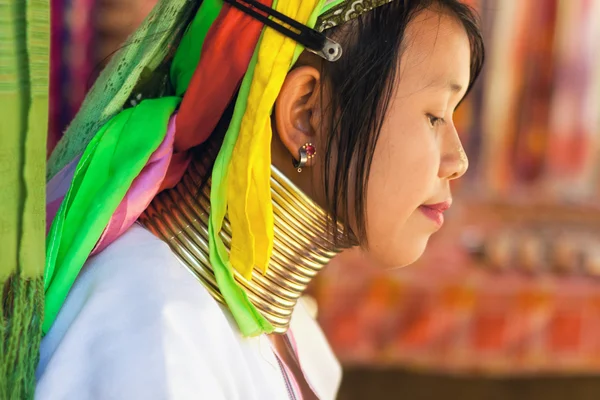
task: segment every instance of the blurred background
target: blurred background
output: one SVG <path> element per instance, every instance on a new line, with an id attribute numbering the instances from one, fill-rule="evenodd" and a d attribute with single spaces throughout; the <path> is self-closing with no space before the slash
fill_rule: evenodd
<path id="1" fill-rule="evenodd" d="M 479 83 L 459 109 L 456 121 L 471 163 L 469 173 L 454 186 L 455 203 L 443 229 L 431 241 L 425 256 L 415 265 L 395 271 L 383 271 L 356 251 L 341 254 L 323 273 L 310 292 L 318 304 L 320 322 L 346 371 L 340 400 L 375 399 L 595 399 L 600 397 L 600 0 L 468 0 L 481 16 L 487 47 L 488 61 Z M 145 17 L 157 0 L 52 0 L 52 31 L 51 114 L 49 152 L 53 148 L 106 60 Z"/>

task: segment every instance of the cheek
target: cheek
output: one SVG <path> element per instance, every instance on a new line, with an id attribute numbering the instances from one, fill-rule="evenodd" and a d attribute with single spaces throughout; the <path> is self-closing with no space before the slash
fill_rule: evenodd
<path id="1" fill-rule="evenodd" d="M 375 152 L 370 175 L 367 205 L 367 237 L 373 258 L 391 266 L 405 265 L 404 255 L 411 258 L 409 254 L 413 252 L 410 247 L 423 247 L 417 243 L 411 244 L 420 233 L 411 216 L 415 213 L 419 206 L 430 199 L 438 181 L 437 174 L 439 167 L 439 148 L 432 132 L 417 121 L 411 125 L 400 126 L 393 130 L 387 129 L 383 131 Z"/>

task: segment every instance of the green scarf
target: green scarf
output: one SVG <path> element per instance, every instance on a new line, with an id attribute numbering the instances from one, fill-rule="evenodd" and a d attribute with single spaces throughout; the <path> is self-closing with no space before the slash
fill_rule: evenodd
<path id="1" fill-rule="evenodd" d="M 41 318 L 43 310 L 43 281 L 45 218 L 45 170 L 48 104 L 49 38 L 49 0 L 0 0 L 0 113 L 0 181 L 3 187 L 0 196 L 0 282 L 2 290 L 2 299 L 0 315 L 0 329 L 2 337 L 0 344 L 0 399 L 27 399 L 33 397 L 35 386 L 35 371 L 41 334 Z"/>

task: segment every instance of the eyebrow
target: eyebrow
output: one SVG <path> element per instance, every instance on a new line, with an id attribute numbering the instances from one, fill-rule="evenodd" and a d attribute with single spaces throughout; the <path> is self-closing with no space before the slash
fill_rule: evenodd
<path id="1" fill-rule="evenodd" d="M 439 82 L 439 81 L 433 84 L 441 88 L 448 90 L 452 93 L 458 94 L 459 92 L 460 94 L 464 87 L 460 84 L 453 80 L 448 80 L 443 83 Z M 455 110 L 461 105 L 465 97 L 465 95 L 463 95 L 458 103 L 454 109 Z"/>
<path id="2" fill-rule="evenodd" d="M 455 82 L 448 82 L 446 86 L 450 91 L 455 93 L 459 93 L 463 90 L 463 86 Z"/>
<path id="3" fill-rule="evenodd" d="M 438 89 L 448 90 L 453 93 L 460 93 L 463 89 L 463 85 L 460 84 L 454 80 L 449 80 L 441 78 L 439 78 L 432 81 L 431 82 L 428 86 L 437 88 Z"/>

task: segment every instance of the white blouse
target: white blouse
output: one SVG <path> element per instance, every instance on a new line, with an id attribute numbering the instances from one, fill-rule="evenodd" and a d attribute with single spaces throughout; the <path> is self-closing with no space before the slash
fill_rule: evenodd
<path id="1" fill-rule="evenodd" d="M 213 299 L 204 287 L 183 265 L 166 244 L 137 224 L 97 256 L 90 258 L 74 285 L 52 328 L 42 341 L 37 377 L 36 399 L 102 400 L 111 399 L 158 399 L 265 400 L 290 399 L 290 392 L 268 336 L 243 338 L 229 312 Z M 318 326 L 301 301 L 293 314 L 291 325 L 305 377 L 320 399 L 334 399 L 341 380 L 341 369 Z"/>

